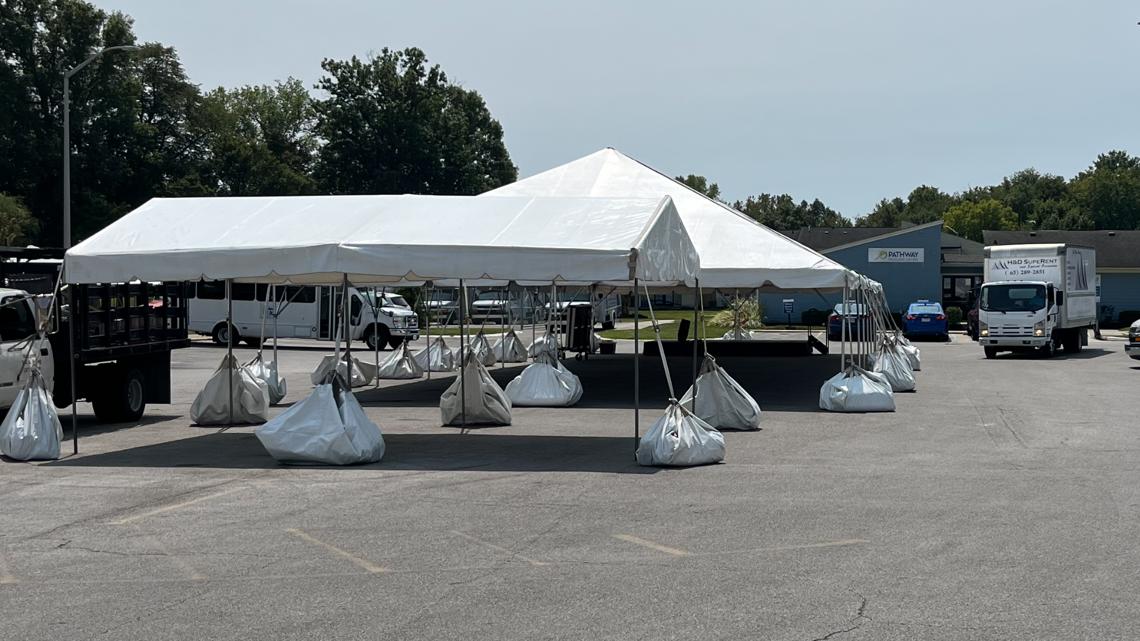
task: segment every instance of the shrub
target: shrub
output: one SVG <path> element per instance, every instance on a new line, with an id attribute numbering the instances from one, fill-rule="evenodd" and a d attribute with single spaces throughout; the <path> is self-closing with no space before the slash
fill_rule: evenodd
<path id="1" fill-rule="evenodd" d="M 951 327 L 959 325 L 963 320 L 963 314 L 961 308 L 956 306 L 951 306 L 945 310 L 948 322 Z"/>
<path id="2" fill-rule="evenodd" d="M 754 298 L 738 298 L 730 302 L 729 306 L 715 314 L 709 323 L 714 326 L 728 328 L 733 327 L 734 322 L 738 317 L 741 328 L 759 328 L 763 326 L 762 319 L 762 307 Z"/>

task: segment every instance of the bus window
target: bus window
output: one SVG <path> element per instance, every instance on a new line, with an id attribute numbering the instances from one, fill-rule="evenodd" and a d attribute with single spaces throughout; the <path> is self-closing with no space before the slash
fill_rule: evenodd
<path id="1" fill-rule="evenodd" d="M 197 283 L 196 292 L 196 298 L 210 300 L 223 300 L 225 297 L 225 284 L 221 281 L 202 281 Z"/>
<path id="2" fill-rule="evenodd" d="M 359 322 L 362 309 L 362 303 L 361 298 L 357 295 L 353 295 L 350 300 L 350 313 L 353 325 Z"/>
<path id="3" fill-rule="evenodd" d="M 284 290 L 286 296 L 280 298 L 285 301 L 291 301 L 295 303 L 312 303 L 316 302 L 316 296 L 315 287 L 310 286 L 306 287 L 293 286 L 283 287 L 278 287 L 279 291 Z"/>

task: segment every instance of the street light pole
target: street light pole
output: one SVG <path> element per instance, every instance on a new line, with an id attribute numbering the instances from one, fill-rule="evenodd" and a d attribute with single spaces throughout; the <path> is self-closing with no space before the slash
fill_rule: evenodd
<path id="1" fill-rule="evenodd" d="M 95 53 L 79 64 L 65 73 L 63 77 L 63 150 L 64 159 L 63 172 L 63 246 L 64 250 L 70 249 L 72 240 L 71 227 L 70 160 L 71 148 L 70 144 L 69 89 L 69 82 L 71 77 L 105 53 L 116 51 L 138 51 L 142 47 L 131 45 L 119 45 L 105 48 Z"/>

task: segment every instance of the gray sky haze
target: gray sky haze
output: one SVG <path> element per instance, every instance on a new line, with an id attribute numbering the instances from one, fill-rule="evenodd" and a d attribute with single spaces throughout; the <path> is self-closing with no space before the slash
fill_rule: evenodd
<path id="1" fill-rule="evenodd" d="M 1110 148 L 1140 153 L 1140 26 L 1140 4 L 1123 1 L 984 1 L 846 0 L 681 3 L 658 0 L 547 2 L 415 2 L 264 0 L 95 0 L 99 6 L 132 15 L 138 37 L 176 47 L 192 80 L 206 89 L 272 82 L 294 76 L 311 86 L 321 74 L 320 59 L 364 55 L 382 48 L 419 47 L 454 80 L 481 93 L 505 129 L 508 148 L 523 177 L 611 145 L 670 174 L 700 173 L 717 182 L 730 200 L 761 192 L 789 193 L 798 199 L 818 198 L 851 218 L 867 213 L 880 198 L 904 195 L 921 183 L 952 192 L 994 182 L 1025 166 L 1070 177 Z"/>

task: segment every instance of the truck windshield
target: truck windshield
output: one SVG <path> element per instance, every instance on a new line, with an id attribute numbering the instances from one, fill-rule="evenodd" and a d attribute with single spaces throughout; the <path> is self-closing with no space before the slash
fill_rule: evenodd
<path id="1" fill-rule="evenodd" d="M 1020 311 L 1036 311 L 1044 308 L 1046 301 L 1046 288 L 1042 285 L 1031 285 L 1010 284 L 1006 285 L 988 285 L 982 288 L 980 308 L 985 311 L 1009 312 Z"/>

